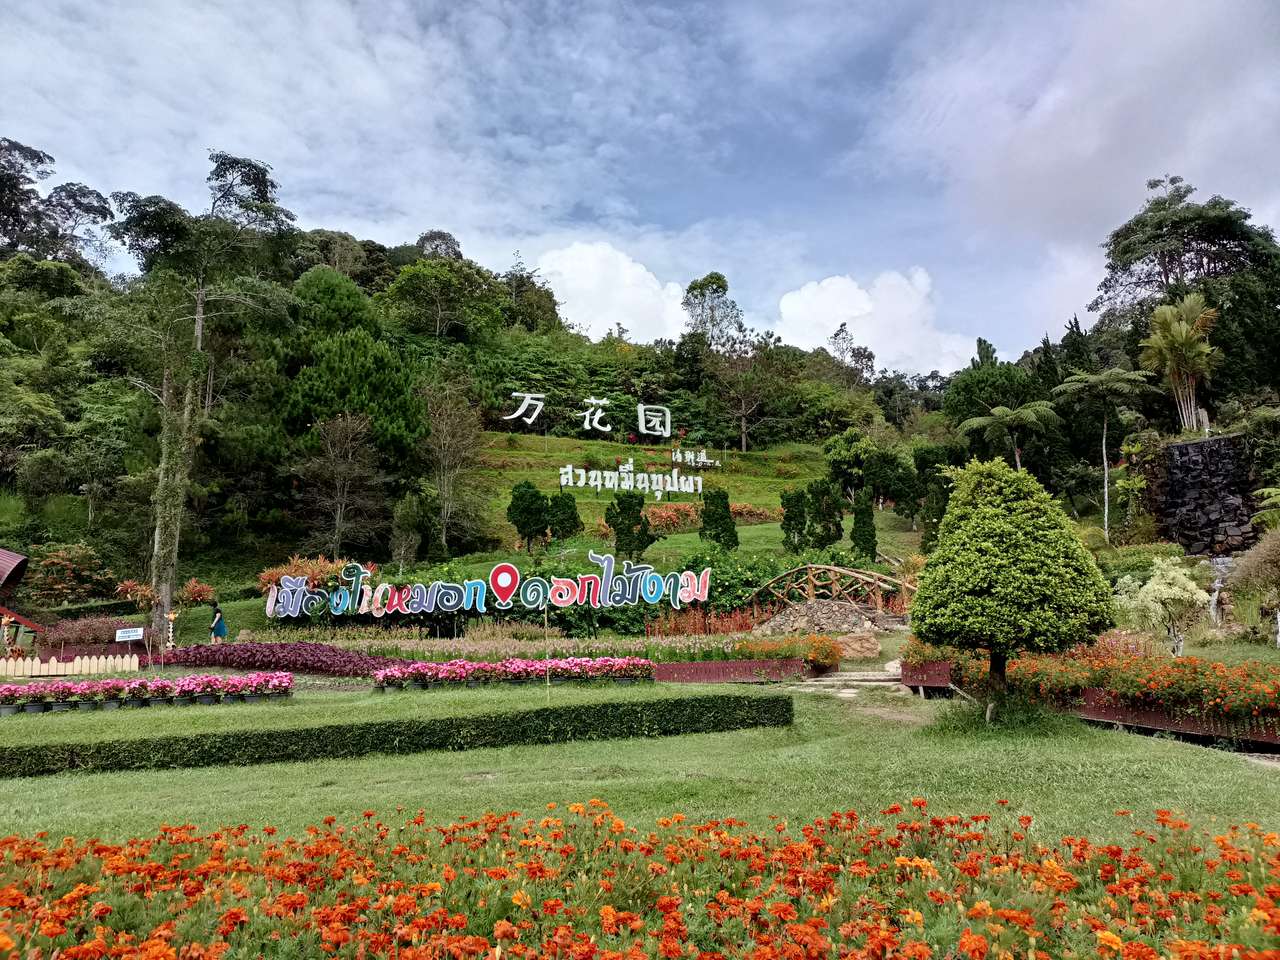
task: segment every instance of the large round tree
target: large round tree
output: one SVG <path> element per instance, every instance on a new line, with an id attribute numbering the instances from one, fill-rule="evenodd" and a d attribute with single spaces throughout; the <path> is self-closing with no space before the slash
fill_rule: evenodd
<path id="1" fill-rule="evenodd" d="M 1064 513 L 1032 475 L 1000 461 L 972 462 L 953 473 L 954 486 L 934 550 L 924 570 L 910 611 L 914 633 L 925 642 L 989 651 L 991 684 L 998 693 L 1004 689 L 1007 659 L 1018 651 L 1055 652 L 1089 640 L 1112 623 L 1111 591 L 1093 559 L 1076 536 Z"/>

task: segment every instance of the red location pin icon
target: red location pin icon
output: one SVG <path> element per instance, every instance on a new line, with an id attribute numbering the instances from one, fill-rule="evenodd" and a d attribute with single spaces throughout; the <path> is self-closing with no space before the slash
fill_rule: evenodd
<path id="1" fill-rule="evenodd" d="M 507 607 L 511 605 L 511 599 L 518 587 L 520 579 L 519 569 L 511 563 L 504 562 L 494 566 L 491 571 L 489 578 L 490 587 L 497 598 L 500 606 Z"/>

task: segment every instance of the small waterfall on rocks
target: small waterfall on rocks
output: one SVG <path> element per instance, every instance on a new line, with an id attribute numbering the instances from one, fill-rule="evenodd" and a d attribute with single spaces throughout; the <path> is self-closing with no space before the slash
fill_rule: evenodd
<path id="1" fill-rule="evenodd" d="M 1234 559 L 1228 556 L 1212 557 L 1208 562 L 1213 571 L 1214 577 L 1211 593 L 1209 608 L 1210 623 L 1215 627 L 1223 625 L 1223 614 L 1221 604 L 1221 597 L 1222 589 L 1234 565 Z"/>

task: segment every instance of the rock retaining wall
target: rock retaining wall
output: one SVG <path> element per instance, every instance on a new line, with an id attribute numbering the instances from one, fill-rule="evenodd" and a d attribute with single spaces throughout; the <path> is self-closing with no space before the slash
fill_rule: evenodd
<path id="1" fill-rule="evenodd" d="M 1148 505 L 1159 526 L 1162 536 L 1179 543 L 1192 555 L 1217 555 L 1238 552 L 1252 545 L 1258 537 L 1249 519 L 1252 513 L 1250 463 L 1243 435 L 1227 435 L 1168 445 L 1148 463 Z"/>

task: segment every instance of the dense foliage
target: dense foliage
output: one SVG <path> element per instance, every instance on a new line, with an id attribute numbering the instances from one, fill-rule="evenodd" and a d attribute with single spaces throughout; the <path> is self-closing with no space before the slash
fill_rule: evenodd
<path id="1" fill-rule="evenodd" d="M 993 677 L 999 681 L 1006 658 L 1019 650 L 1050 652 L 1085 643 L 1111 623 L 1111 592 L 1092 557 L 1080 543 L 1062 511 L 1033 477 L 1000 461 L 974 462 L 955 473 L 954 491 L 939 532 L 938 545 L 923 572 L 910 610 L 915 633 L 926 642 L 990 651 Z"/>
<path id="2" fill-rule="evenodd" d="M 358 757 L 373 754 L 406 754 L 434 750 L 455 750 L 628 737 L 654 737 L 741 729 L 752 726 L 788 726 L 794 717 L 791 697 L 778 695 L 711 694 L 690 696 L 670 695 L 448 717 L 375 721 L 339 720 L 328 724 L 280 730 L 269 726 L 226 732 L 202 732 L 189 735 L 0 747 L 0 778 L 39 776 L 75 771 L 86 772 L 246 765 Z"/>
<path id="3" fill-rule="evenodd" d="M 701 514 L 702 524 L 699 533 L 701 538 L 717 545 L 726 550 L 735 550 L 739 544 L 739 539 L 730 508 L 728 493 L 723 490 L 708 490 L 704 496 Z"/>

